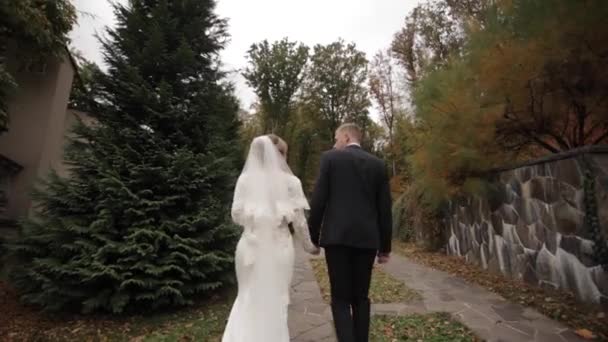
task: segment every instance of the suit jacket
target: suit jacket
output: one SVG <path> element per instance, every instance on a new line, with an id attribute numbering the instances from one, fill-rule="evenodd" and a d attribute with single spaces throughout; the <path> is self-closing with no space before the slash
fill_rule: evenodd
<path id="1" fill-rule="evenodd" d="M 339 245 L 358 248 L 375 249 L 382 253 L 390 253 L 391 249 L 392 228 L 391 199 L 387 170 L 384 162 L 357 146 L 352 145 L 340 150 L 331 150 L 324 153 L 321 158 L 319 178 L 316 183 L 311 203 L 311 209 L 309 221 L 310 234 L 313 242 L 323 247 Z"/>

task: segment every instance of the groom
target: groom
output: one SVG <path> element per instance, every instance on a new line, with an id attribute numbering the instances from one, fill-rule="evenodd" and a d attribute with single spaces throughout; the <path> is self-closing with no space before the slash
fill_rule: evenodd
<path id="1" fill-rule="evenodd" d="M 334 149 L 324 153 L 321 158 L 319 176 L 313 193 L 309 223 L 312 241 L 325 248 L 325 254 L 331 286 L 331 304 L 335 327 L 339 342 L 368 342 L 370 314 L 370 303 L 368 295 L 374 261 L 377 256 L 379 264 L 388 262 L 391 249 L 392 223 L 390 190 L 387 172 L 384 162 L 363 150 L 360 145 L 362 133 L 356 124 L 345 124 L 336 129 Z"/>

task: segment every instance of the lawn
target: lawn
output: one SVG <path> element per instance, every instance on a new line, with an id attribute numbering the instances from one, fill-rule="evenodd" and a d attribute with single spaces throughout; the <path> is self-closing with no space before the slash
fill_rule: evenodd
<path id="1" fill-rule="evenodd" d="M 207 341 L 211 342 L 220 341 L 228 314 L 235 295 L 235 290 L 226 291 L 210 299 L 199 302 L 191 307 L 177 309 L 146 315 L 141 315 L 129 317 L 115 317 L 100 315 L 83 316 L 79 315 L 55 315 L 43 314 L 38 310 L 23 305 L 19 303 L 14 292 L 4 283 L 0 282 L 0 303 L 2 310 L 0 317 L 0 341 L 128 341 L 133 342 L 156 341 Z"/>
<path id="2" fill-rule="evenodd" d="M 377 267 L 375 267 L 372 275 L 372 279 L 370 287 L 370 301 L 373 303 L 400 303 L 407 302 L 421 298 L 419 294 Z M 324 300 L 329 303 L 330 301 L 330 285 L 325 260 L 321 259 L 312 259 L 311 261 L 314 273 L 321 289 Z"/>
<path id="3" fill-rule="evenodd" d="M 481 341 L 470 330 L 460 323 L 452 319 L 450 315 L 446 313 L 434 313 L 421 315 L 416 314 L 405 316 L 373 316 L 370 328 L 370 341 L 381 342 L 414 341 L 437 342 L 450 342 Z"/>

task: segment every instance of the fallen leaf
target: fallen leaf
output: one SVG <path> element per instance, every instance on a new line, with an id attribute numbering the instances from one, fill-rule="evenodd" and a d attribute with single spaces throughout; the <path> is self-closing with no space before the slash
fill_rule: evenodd
<path id="1" fill-rule="evenodd" d="M 596 337 L 590 330 L 586 329 L 579 329 L 575 331 L 576 334 L 584 338 L 585 339 L 595 339 Z"/>

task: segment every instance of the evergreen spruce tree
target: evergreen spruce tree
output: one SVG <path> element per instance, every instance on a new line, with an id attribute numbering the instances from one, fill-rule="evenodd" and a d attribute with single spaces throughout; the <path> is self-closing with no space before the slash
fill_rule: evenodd
<path id="1" fill-rule="evenodd" d="M 231 281 L 236 230 L 229 222 L 228 213 L 239 153 L 236 149 L 238 105 L 229 86 L 222 82 L 218 54 L 227 39 L 226 22 L 214 14 L 214 0 L 131 0 L 128 5 L 116 4 L 117 25 L 103 42 L 107 72 L 98 74 L 93 87 L 95 98 L 90 107 L 97 122 L 90 126 L 79 125 L 65 156 L 72 168 L 69 179 L 51 175 L 37 194 L 38 211 L 36 217 L 25 222 L 21 239 L 11 247 L 21 264 L 14 268 L 13 279 L 26 302 L 40 305 L 50 310 L 110 311 L 119 312 L 189 304 L 197 297 L 207 295 Z"/>

